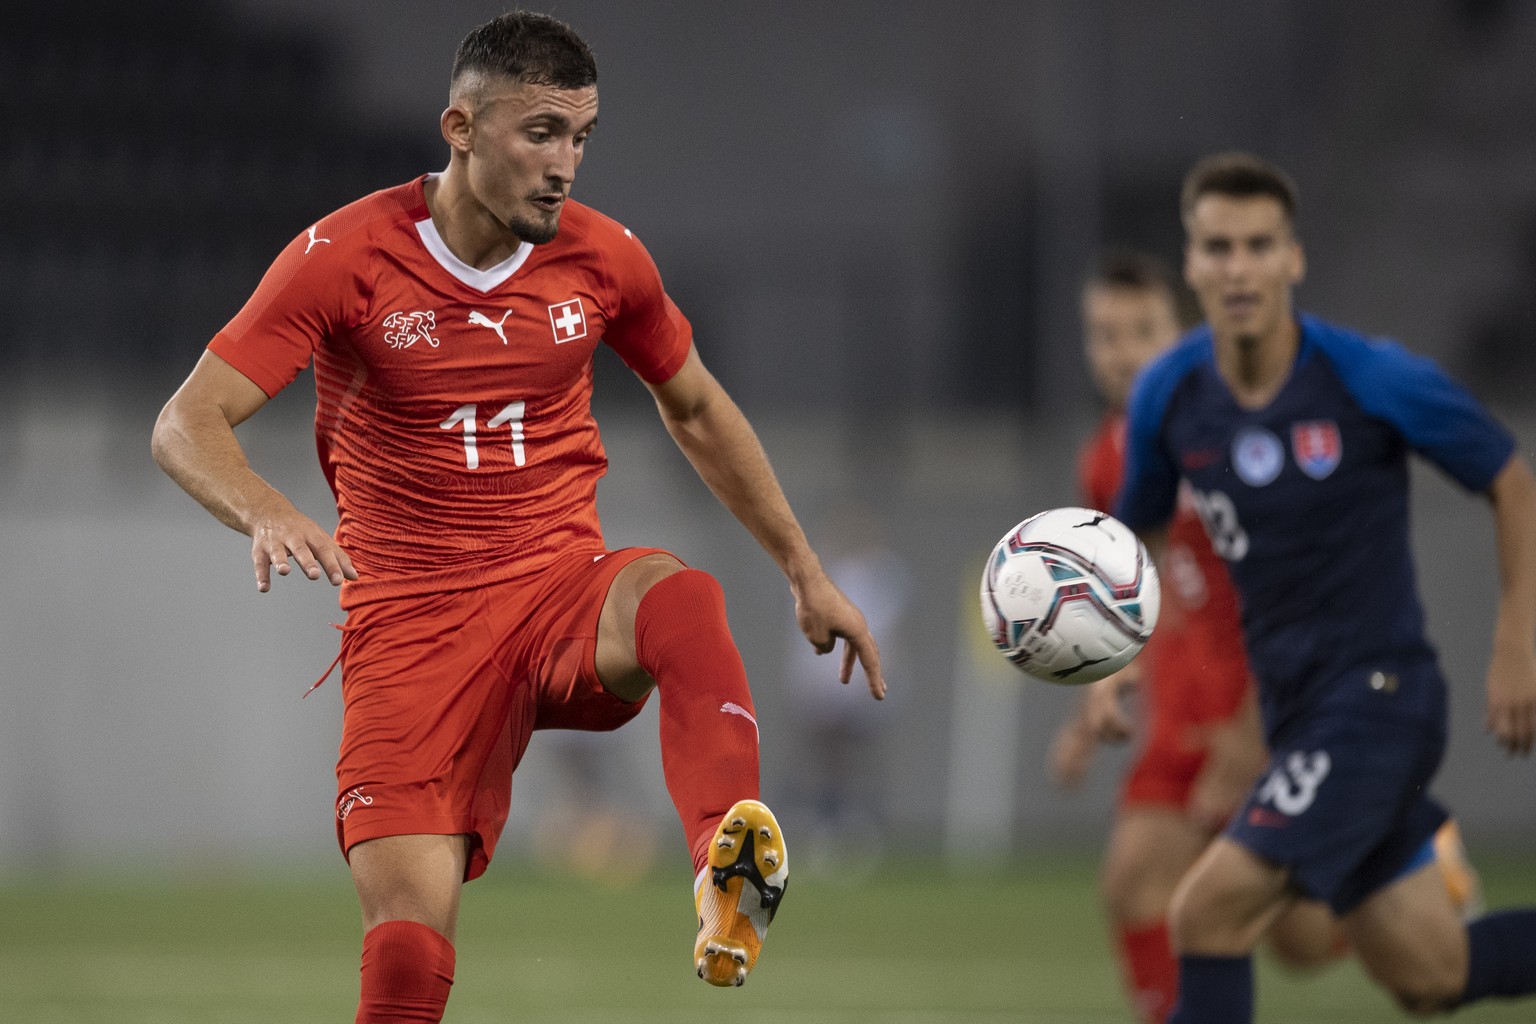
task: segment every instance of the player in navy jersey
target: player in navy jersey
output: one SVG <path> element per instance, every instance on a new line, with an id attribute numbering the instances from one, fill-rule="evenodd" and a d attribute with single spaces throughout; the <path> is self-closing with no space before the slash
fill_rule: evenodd
<path id="1" fill-rule="evenodd" d="M 1431 361 L 1293 310 L 1292 294 L 1306 267 L 1294 229 L 1296 190 L 1284 172 L 1248 154 L 1222 154 L 1200 161 L 1185 180 L 1181 207 L 1187 235 L 1185 275 L 1208 321 L 1148 367 L 1136 384 L 1129 410 L 1126 477 L 1115 514 L 1153 541 L 1172 513 L 1179 479 L 1187 480 L 1214 546 L 1227 560 L 1241 599 L 1245 641 L 1257 681 L 1271 760 L 1237 816 L 1184 877 L 1170 911 L 1172 938 L 1180 959 L 1180 1000 L 1169 1024 L 1241 1024 L 1253 1015 L 1252 949 L 1277 916 L 1298 896 L 1325 900 L 1339 916 L 1367 972 L 1413 1014 L 1446 1011 L 1479 998 L 1536 993 L 1536 909 L 1505 911 L 1464 924 L 1422 850 L 1447 813 L 1427 793 L 1447 742 L 1447 694 L 1417 599 L 1407 520 L 1409 452 L 1420 452 L 1464 487 L 1490 499 L 1496 526 L 1501 584 L 1487 694 L 1488 728 L 1509 753 L 1527 755 L 1536 732 L 1536 481 L 1504 428 Z"/>

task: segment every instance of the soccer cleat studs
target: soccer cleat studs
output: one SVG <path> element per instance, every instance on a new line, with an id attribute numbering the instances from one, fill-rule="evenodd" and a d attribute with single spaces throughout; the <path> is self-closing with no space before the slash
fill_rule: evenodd
<path id="1" fill-rule="evenodd" d="M 787 852 L 778 824 L 770 810 L 757 800 L 745 800 L 734 805 L 717 828 L 706 866 L 694 883 L 699 926 L 694 953 L 697 975 L 711 984 L 724 987 L 741 986 L 756 963 L 768 926 L 781 903 L 787 882 Z"/>

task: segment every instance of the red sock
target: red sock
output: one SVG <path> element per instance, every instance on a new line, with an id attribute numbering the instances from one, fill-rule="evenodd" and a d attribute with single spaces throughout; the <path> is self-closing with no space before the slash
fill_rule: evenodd
<path id="1" fill-rule="evenodd" d="M 1145 1024 L 1162 1024 L 1174 1006 L 1178 989 L 1178 966 L 1172 952 L 1167 924 L 1161 920 L 1149 924 L 1119 925 L 1117 934 L 1123 976 L 1139 1021 Z"/>
<path id="2" fill-rule="evenodd" d="M 759 797 L 758 731 L 744 666 L 729 632 L 723 594 L 717 580 L 703 571 L 685 568 L 653 585 L 638 606 L 635 623 L 637 660 L 657 682 L 660 704 L 660 741 L 665 780 L 689 842 L 696 874 L 705 866 L 710 838 L 724 815 L 737 800 Z"/>
<path id="3" fill-rule="evenodd" d="M 371 928 L 363 937 L 361 997 L 354 1024 L 437 1024 L 441 1021 L 453 978 L 455 963 L 455 949 L 444 936 L 427 925 L 412 921 L 390 920 Z"/>

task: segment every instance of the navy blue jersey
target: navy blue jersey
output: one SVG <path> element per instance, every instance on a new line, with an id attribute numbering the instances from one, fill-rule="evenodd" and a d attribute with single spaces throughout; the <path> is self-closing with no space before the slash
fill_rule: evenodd
<path id="1" fill-rule="evenodd" d="M 1326 685 L 1343 671 L 1370 662 L 1408 665 L 1435 657 L 1426 635 L 1410 552 L 1408 513 L 1408 452 L 1419 451 L 1470 491 L 1485 491 L 1515 450 L 1512 436 L 1431 360 L 1408 353 L 1395 343 L 1365 337 L 1303 314 L 1300 349 L 1289 379 L 1267 407 L 1249 411 L 1238 406 L 1216 367 L 1211 330 L 1201 326 L 1143 371 L 1130 402 L 1125 481 L 1114 513 L 1135 530 L 1161 527 L 1173 512 L 1178 481 L 1187 478 L 1215 549 L 1226 558 L 1242 602 L 1245 642 L 1263 693 L 1267 721 L 1280 706 L 1314 705 L 1326 696 L 1307 689 Z"/>

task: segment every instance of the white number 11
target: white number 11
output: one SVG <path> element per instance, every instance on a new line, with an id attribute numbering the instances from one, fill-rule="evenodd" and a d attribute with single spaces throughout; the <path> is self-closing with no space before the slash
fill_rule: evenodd
<path id="1" fill-rule="evenodd" d="M 508 404 L 485 424 L 488 431 L 504 424 L 510 424 L 511 448 L 515 466 L 525 466 L 523 418 L 526 404 L 522 401 L 515 401 Z M 449 430 L 462 424 L 467 469 L 478 469 L 479 457 L 477 447 L 477 406 L 471 403 L 460 406 L 440 425 L 440 429 Z"/>

